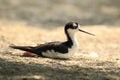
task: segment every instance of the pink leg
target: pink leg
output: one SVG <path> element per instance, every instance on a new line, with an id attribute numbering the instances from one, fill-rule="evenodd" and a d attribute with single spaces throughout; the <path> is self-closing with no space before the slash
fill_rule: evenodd
<path id="1" fill-rule="evenodd" d="M 37 55 L 33 53 L 28 52 L 24 52 L 22 56 L 25 57 L 37 57 Z"/>

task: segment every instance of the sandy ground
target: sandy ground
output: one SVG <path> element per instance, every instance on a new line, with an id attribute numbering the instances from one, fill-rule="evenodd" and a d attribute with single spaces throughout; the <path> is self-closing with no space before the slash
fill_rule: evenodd
<path id="1" fill-rule="evenodd" d="M 119 56 L 120 50 L 120 38 L 119 36 L 120 32 L 120 28 L 116 26 L 117 27 L 111 26 L 105 26 L 101 25 L 89 26 L 83 26 L 81 27 L 82 29 L 90 32 L 95 34 L 97 36 L 93 37 L 88 35 L 80 32 L 78 32 L 76 37 L 77 37 L 79 44 L 78 51 L 77 51 L 75 56 L 74 56 L 68 60 L 60 60 L 38 57 L 40 58 L 32 57 L 21 57 L 21 56 L 23 52 L 22 51 L 10 49 L 8 46 L 11 44 L 22 45 L 34 45 L 46 42 L 47 41 L 54 41 L 56 40 L 63 41 L 66 39 L 64 35 L 63 26 L 65 25 L 61 25 L 61 27 L 55 27 L 51 29 L 49 28 L 43 28 L 30 26 L 26 24 L 17 22 L 7 21 L 1 21 L 0 24 L 0 80 L 74 80 L 120 80 L 120 54 Z"/>

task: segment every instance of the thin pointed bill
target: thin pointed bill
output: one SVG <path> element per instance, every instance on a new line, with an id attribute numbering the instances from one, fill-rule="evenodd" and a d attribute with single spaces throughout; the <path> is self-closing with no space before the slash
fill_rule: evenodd
<path id="1" fill-rule="evenodd" d="M 94 34 L 90 33 L 80 29 L 77 29 L 80 31 L 86 33 L 90 35 L 95 36 Z"/>

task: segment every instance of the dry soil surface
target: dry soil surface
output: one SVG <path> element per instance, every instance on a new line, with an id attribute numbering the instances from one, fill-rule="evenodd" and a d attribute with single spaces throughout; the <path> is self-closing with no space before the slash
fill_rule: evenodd
<path id="1" fill-rule="evenodd" d="M 66 39 L 64 35 L 63 27 L 64 25 L 60 27 L 49 28 L 35 27 L 22 23 L 9 21 L 1 21 L 0 24 L 0 80 L 120 80 L 120 38 L 119 36 L 120 32 L 120 28 L 119 27 L 99 25 L 91 26 L 87 26 L 81 27 L 82 29 L 90 32 L 95 34 L 96 36 L 95 37 L 79 32 L 78 32 L 76 37 L 77 37 L 79 44 L 78 50 L 74 56 L 68 60 L 51 59 L 47 58 L 35 57 L 21 57 L 21 56 L 23 52 L 22 51 L 10 49 L 8 46 L 11 44 L 22 45 L 34 45 L 46 42 L 47 41 L 54 41 L 56 40 L 63 41 Z"/>

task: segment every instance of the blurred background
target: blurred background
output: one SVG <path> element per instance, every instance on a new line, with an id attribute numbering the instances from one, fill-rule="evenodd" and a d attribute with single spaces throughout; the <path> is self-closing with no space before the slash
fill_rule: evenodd
<path id="1" fill-rule="evenodd" d="M 25 23 L 29 25 L 40 26 L 48 27 L 59 26 L 63 25 L 70 21 L 76 21 L 80 23 L 82 25 L 110 25 L 119 26 L 120 24 L 120 0 L 0 0 L 0 21 L 4 20 L 21 22 Z"/>

